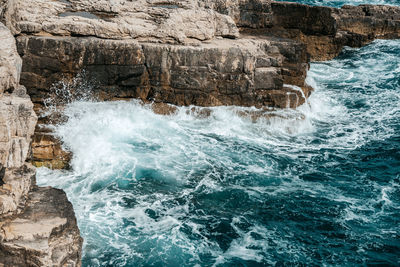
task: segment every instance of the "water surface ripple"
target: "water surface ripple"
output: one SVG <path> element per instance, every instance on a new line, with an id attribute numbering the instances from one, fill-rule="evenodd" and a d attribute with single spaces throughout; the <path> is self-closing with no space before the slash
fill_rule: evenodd
<path id="1" fill-rule="evenodd" d="M 51 185 L 65 190 L 74 206 L 80 229 L 85 240 L 83 266 L 253 266 L 302 264 L 309 265 L 353 265 L 376 264 L 400 266 L 400 41 L 377 41 L 361 49 L 346 49 L 337 59 L 324 63 L 312 63 L 308 80 L 316 89 L 307 104 L 295 110 L 277 110 L 278 117 L 252 119 L 238 115 L 240 108 L 230 107 L 212 108 L 211 116 L 203 118 L 190 113 L 191 108 L 181 108 L 177 114 L 169 116 L 156 115 L 147 107 L 135 102 L 76 102 L 69 104 L 65 112 L 70 120 L 56 128 L 57 133 L 74 154 L 71 171 L 52 171 L 44 168 L 38 169 L 38 182 L 42 185 Z"/>

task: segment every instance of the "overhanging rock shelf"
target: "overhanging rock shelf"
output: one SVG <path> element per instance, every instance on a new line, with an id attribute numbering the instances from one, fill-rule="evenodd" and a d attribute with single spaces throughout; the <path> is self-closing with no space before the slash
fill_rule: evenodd
<path id="1" fill-rule="evenodd" d="M 0 76 L 0 151 L 0 199 L 1 203 L 0 264 L 41 266 L 46 264 L 67 265 L 80 265 L 80 252 L 82 243 L 71 206 L 62 191 L 49 188 L 36 188 L 34 178 L 35 169 L 27 162 L 58 168 L 65 168 L 71 155 L 61 149 L 61 144 L 45 125 L 50 121 L 41 114 L 45 100 L 53 97 L 52 89 L 58 82 L 73 83 L 84 71 L 86 80 L 95 82 L 94 93 L 103 100 L 138 98 L 143 101 L 163 104 L 209 106 L 230 105 L 278 108 L 295 108 L 304 103 L 313 90 L 305 81 L 310 61 L 331 59 L 338 55 L 344 46 L 360 47 L 378 38 L 400 38 L 400 11 L 399 7 L 365 5 L 359 6 L 345 6 L 340 9 L 327 7 L 316 7 L 293 3 L 264 0 L 173 0 L 169 1 L 145 0 L 130 1 L 86 0 L 0 0 L 0 20 L 6 27 L 0 26 L 1 49 Z M 35 230 L 38 223 L 44 223 L 49 227 L 33 237 L 22 230 L 28 223 Z M 39 123 L 36 127 L 32 145 L 33 158 L 30 160 L 30 144 L 36 121 L 34 109 L 39 116 Z M 8 29 L 15 36 L 18 52 L 23 61 L 21 71 L 21 61 L 16 52 L 14 40 Z M 157 108 L 157 112 L 168 112 L 167 108 Z M 57 210 L 51 203 L 58 203 L 62 208 Z M 33 105 L 26 93 L 32 98 Z M 10 235 L 11 228 L 16 230 Z"/>

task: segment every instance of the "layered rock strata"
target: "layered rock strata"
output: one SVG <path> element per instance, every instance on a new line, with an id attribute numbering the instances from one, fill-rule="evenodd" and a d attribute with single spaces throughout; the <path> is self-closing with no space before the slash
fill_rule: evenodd
<path id="1" fill-rule="evenodd" d="M 59 84 L 69 84 L 84 70 L 86 79 L 96 84 L 96 90 L 92 92 L 98 99 L 105 100 L 139 98 L 146 102 L 206 106 L 231 105 L 286 108 L 294 108 L 304 103 L 312 89 L 305 82 L 310 60 L 326 60 L 337 56 L 344 46 L 360 47 L 377 38 L 398 38 L 400 29 L 400 11 L 399 7 L 363 5 L 338 8 L 309 6 L 301 4 L 266 0 L 211 0 L 160 1 L 156 0 L 116 1 L 100 0 L 95 2 L 87 0 L 54 1 L 46 0 L 4 0 L 5 4 L 0 12 L 2 19 L 17 37 L 18 50 L 24 61 L 21 80 L 39 111 L 42 107 L 45 99 L 50 98 Z M 70 155 L 62 150 L 62 145 L 45 127 L 38 125 L 33 145 L 33 162 L 38 166 L 67 167 Z M 69 94 L 79 87 L 67 87 Z M 47 122 L 46 117 L 39 122 Z"/>
<path id="2" fill-rule="evenodd" d="M 357 7 L 345 6 L 340 9 L 266 0 L 97 0 L 0 0 L 0 19 L 17 38 L 18 51 L 23 60 L 17 55 L 14 40 L 6 27 L 0 25 L 0 266 L 79 266 L 82 242 L 71 205 L 62 191 L 50 188 L 40 188 L 35 185 L 35 170 L 28 162 L 32 153 L 34 165 L 65 168 L 71 155 L 62 150 L 62 144 L 53 135 L 47 124 L 61 119 L 42 116 L 36 129 L 31 152 L 30 145 L 36 122 L 35 109 L 40 115 L 47 99 L 53 98 L 56 103 L 68 103 L 57 94 L 60 90 L 63 98 L 92 94 L 103 100 L 138 98 L 146 102 L 153 102 L 155 112 L 168 113 L 174 109 L 164 104 L 209 106 L 230 105 L 282 108 L 295 108 L 304 103 L 312 90 L 305 81 L 310 60 L 326 60 L 337 56 L 344 46 L 360 47 L 377 38 L 400 38 L 400 9 L 396 7 L 363 5 Z M 85 82 L 93 83 L 89 92 L 75 78 L 83 73 Z M 24 87 L 19 84 L 20 77 L 35 105 L 31 101 Z"/>
<path id="3" fill-rule="evenodd" d="M 134 40 L 106 40 L 90 37 L 43 37 L 21 36 L 17 38 L 19 52 L 22 56 L 24 64 L 21 82 L 29 88 L 33 101 L 39 103 L 51 93 L 52 84 L 60 80 L 70 80 L 85 68 L 87 75 L 87 79 L 91 79 L 97 83 L 97 92 L 100 99 L 139 98 L 145 101 L 165 102 L 177 105 L 188 105 L 211 106 L 224 105 L 290 107 L 296 107 L 305 101 L 302 90 L 285 87 L 285 83 L 302 87 L 307 96 L 309 92 L 304 80 L 308 67 L 308 58 L 304 45 L 288 40 L 248 36 L 236 40 L 226 39 L 217 39 L 196 46 L 144 43 L 139 43 Z"/>
<path id="4" fill-rule="evenodd" d="M 335 57 L 344 46 L 361 46 L 377 38 L 398 38 L 400 26 L 400 9 L 396 7 L 363 5 L 357 7 L 345 6 L 340 9 L 328 7 L 316 7 L 293 3 L 260 0 L 210 1 L 206 0 L 168 1 L 125 1 L 94 1 L 82 0 L 60 1 L 38 0 L 30 1 L 10 0 L 2 16 L 17 35 L 18 50 L 24 61 L 22 81 L 35 103 L 39 103 L 49 96 L 51 85 L 60 80 L 70 80 L 83 69 L 96 81 L 100 99 L 139 98 L 148 101 L 164 102 L 179 105 L 197 105 L 204 106 L 227 105 L 285 107 L 296 107 L 304 102 L 310 91 L 305 81 L 310 55 L 312 60 L 323 60 Z"/>
<path id="5" fill-rule="evenodd" d="M 273 18 L 273 23 L 272 27 L 257 28 L 260 31 L 269 34 L 282 36 L 296 40 L 306 44 L 308 53 L 310 54 L 312 60 L 318 61 L 331 59 L 337 56 L 344 46 L 356 47 L 360 47 L 369 43 L 376 39 L 396 39 L 400 37 L 400 7 L 381 5 L 370 5 L 350 6 L 346 5 L 339 9 L 337 8 L 303 5 L 303 4 L 280 2 L 272 2 L 271 7 Z"/>
<path id="6" fill-rule="evenodd" d="M 37 119 L 32 103 L 23 86 L 19 84 L 19 79 L 22 65 L 22 61 L 17 54 L 15 40 L 8 29 L 0 22 L 0 266 L 80 266 L 80 259 L 82 242 L 71 203 L 67 199 L 65 193 L 58 189 L 37 187 L 35 181 L 35 168 L 27 162 L 30 155 L 30 146 Z"/>

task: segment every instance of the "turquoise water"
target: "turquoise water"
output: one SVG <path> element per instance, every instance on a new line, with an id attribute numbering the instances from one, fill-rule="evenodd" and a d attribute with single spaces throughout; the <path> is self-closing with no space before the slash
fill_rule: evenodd
<path id="1" fill-rule="evenodd" d="M 277 110 L 271 118 L 252 119 L 238 115 L 242 107 L 213 107 L 210 117 L 203 118 L 189 108 L 180 108 L 177 114 L 169 116 L 156 115 L 149 108 L 136 102 L 74 102 L 64 111 L 70 120 L 56 128 L 57 133 L 74 154 L 71 171 L 53 171 L 43 168 L 38 170 L 38 184 L 64 188 L 74 206 L 82 235 L 85 240 L 83 266 L 252 266 L 281 265 L 400 265 L 400 41 L 384 41 L 380 40 L 360 49 L 346 49 L 337 59 L 324 63 L 312 63 L 307 81 L 316 88 L 308 103 L 295 110 Z"/>

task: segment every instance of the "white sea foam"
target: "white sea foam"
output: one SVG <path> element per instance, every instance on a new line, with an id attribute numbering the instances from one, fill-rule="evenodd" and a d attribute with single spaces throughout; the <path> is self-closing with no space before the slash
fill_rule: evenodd
<path id="1" fill-rule="evenodd" d="M 337 60 L 327 63 L 312 64 L 307 82 L 316 89 L 307 103 L 295 110 L 286 109 L 271 111 L 268 115 L 255 118 L 244 116 L 239 112 L 258 112 L 255 108 L 221 107 L 211 108 L 210 117 L 200 118 L 191 112 L 192 107 L 182 107 L 173 115 L 165 116 L 154 114 L 149 107 L 136 101 L 98 102 L 72 102 L 63 111 L 69 120 L 56 128 L 56 133 L 73 153 L 72 171 L 53 171 L 43 168 L 38 170 L 38 184 L 63 188 L 73 203 L 80 227 L 85 239 L 85 254 L 90 260 L 90 265 L 99 266 L 106 263 L 121 266 L 134 260 L 140 265 L 154 263 L 166 264 L 183 263 L 191 265 L 201 262 L 200 255 L 211 257 L 216 265 L 239 259 L 274 264 L 274 256 L 268 253 L 270 244 L 265 240 L 274 240 L 274 250 L 296 259 L 302 255 L 304 248 L 293 243 L 290 234 L 281 237 L 281 232 L 256 223 L 245 229 L 240 226 L 247 219 L 236 216 L 229 224 L 237 236 L 225 250 L 212 236 L 204 222 L 214 218 L 208 211 L 195 210 L 203 195 L 209 196 L 228 190 L 244 192 L 244 196 L 257 201 L 269 197 L 290 196 L 302 193 L 312 198 L 323 197 L 345 207 L 337 220 L 346 227 L 353 222 L 369 223 L 378 220 L 382 216 L 376 206 L 382 204 L 382 209 L 399 209 L 393 199 L 399 184 L 393 181 L 390 185 L 371 184 L 373 198 L 368 201 L 346 193 L 340 187 L 317 180 L 308 181 L 300 176 L 304 168 L 311 172 L 319 172 L 315 161 L 324 161 L 323 169 L 341 164 L 329 158 L 333 155 L 339 158 L 370 143 L 386 139 L 395 134 L 394 122 L 400 115 L 400 91 L 379 86 L 379 79 L 394 79 L 400 75 L 400 63 L 390 54 L 381 53 L 387 46 L 400 47 L 399 41 L 377 41 L 371 48 L 357 51 L 350 49 L 345 53 L 359 53 L 359 60 Z M 386 64 L 377 64 L 365 58 L 372 54 Z M 106 256 L 118 252 L 117 260 Z M 334 83 L 338 86 L 334 88 L 327 86 Z M 182 255 L 192 255 L 185 260 Z M 304 161 L 308 166 L 299 166 Z"/>

